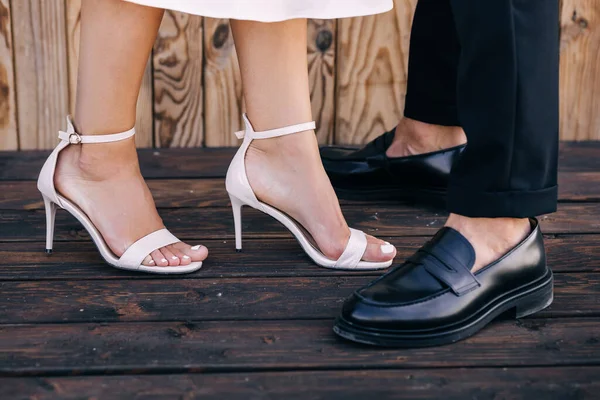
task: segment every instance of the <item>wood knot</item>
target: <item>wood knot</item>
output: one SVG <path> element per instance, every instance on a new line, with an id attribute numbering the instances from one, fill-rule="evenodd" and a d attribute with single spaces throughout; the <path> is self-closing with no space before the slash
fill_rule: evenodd
<path id="1" fill-rule="evenodd" d="M 331 46 L 333 42 L 333 34 L 330 30 L 324 29 L 317 34 L 316 43 L 318 49 L 322 52 L 326 52 Z"/>
<path id="2" fill-rule="evenodd" d="M 571 20 L 578 25 L 581 29 L 585 29 L 588 28 L 589 22 L 588 24 L 588 20 L 583 17 L 579 17 L 576 10 L 574 10 L 572 16 Z"/>
<path id="3" fill-rule="evenodd" d="M 229 26 L 226 24 L 219 24 L 214 33 L 212 39 L 213 47 L 217 49 L 221 48 L 227 41 L 229 37 Z"/>

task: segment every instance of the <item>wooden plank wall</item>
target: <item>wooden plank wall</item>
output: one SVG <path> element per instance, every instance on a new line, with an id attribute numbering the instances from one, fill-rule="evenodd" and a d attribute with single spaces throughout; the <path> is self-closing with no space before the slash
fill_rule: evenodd
<path id="1" fill-rule="evenodd" d="M 240 76 L 228 21 L 168 12 L 165 17 L 151 58 L 148 63 L 138 104 L 137 142 L 140 147 L 163 147 L 234 146 L 238 143 L 232 133 L 241 127 L 240 116 L 244 109 Z M 395 125 L 402 114 L 406 82 L 410 25 L 417 0 L 396 0 L 395 11 L 382 15 L 334 21 L 309 20 L 307 54 L 314 116 L 318 123 L 318 136 L 321 143 L 364 143 Z M 76 89 L 81 0 L 0 0 L 0 150 L 46 149 L 54 146 L 56 131 L 63 127 L 65 114 L 73 112 Z M 599 0 L 562 0 L 561 25 L 561 138 L 565 140 L 600 140 L 600 5 Z"/>

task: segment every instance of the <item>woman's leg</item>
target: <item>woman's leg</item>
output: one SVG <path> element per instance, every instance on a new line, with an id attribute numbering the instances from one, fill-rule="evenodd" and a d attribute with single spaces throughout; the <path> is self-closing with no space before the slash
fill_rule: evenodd
<path id="1" fill-rule="evenodd" d="M 324 255 L 332 259 L 337 259 L 345 249 L 350 233 L 341 211 L 335 194 L 322 166 L 314 130 L 276 138 L 254 141 L 248 151 L 246 158 L 246 166 L 249 180 L 259 199 L 285 212 L 304 226 L 311 234 Z M 304 18 L 276 23 L 262 23 L 236 20 L 231 23 L 240 64 L 247 111 L 250 120 L 257 131 L 262 131 L 312 121 L 306 54 L 307 44 L 307 22 Z M 367 249 L 363 258 L 367 261 L 387 261 L 395 256 L 395 249 L 384 242 L 369 236 Z"/>
<path id="2" fill-rule="evenodd" d="M 161 9 L 143 7 L 119 0 L 85 0 L 82 4 L 80 57 L 75 122 L 78 132 L 83 135 L 110 134 L 129 130 L 136 123 L 136 103 L 145 66 L 152 48 L 163 14 Z M 67 147 L 60 155 L 55 180 L 56 190 L 82 208 L 102 234 L 105 240 L 114 253 L 119 257 L 134 241 L 164 226 L 157 212 L 151 194 L 140 173 L 134 139 L 123 141 L 104 144 L 88 144 Z M 144 261 L 145 265 L 171 266 L 184 265 L 205 259 L 208 251 L 203 246 L 195 250 L 182 242 L 155 251 Z"/>

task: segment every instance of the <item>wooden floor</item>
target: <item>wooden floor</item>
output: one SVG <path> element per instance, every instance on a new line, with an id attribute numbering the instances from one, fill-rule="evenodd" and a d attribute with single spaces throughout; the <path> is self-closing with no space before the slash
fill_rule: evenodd
<path id="1" fill-rule="evenodd" d="M 59 210 L 55 253 L 49 257 L 44 254 L 44 208 L 34 183 L 45 153 L 0 153 L 0 399 L 36 398 L 153 399 L 365 399 L 600 399 L 600 143 L 563 144 L 561 152 L 559 212 L 541 218 L 555 281 L 555 300 L 551 307 L 528 319 L 498 321 L 471 338 L 453 345 L 435 348 L 403 350 L 372 348 L 338 340 L 330 329 L 344 299 L 355 289 L 374 279 L 380 272 L 344 272 L 322 269 L 313 265 L 286 231 L 268 217 L 249 209 L 244 210 L 245 245 L 243 254 L 234 252 L 232 219 L 223 179 L 232 149 L 141 151 L 142 166 L 166 224 L 179 238 L 209 246 L 210 257 L 201 271 L 188 276 L 162 277 L 118 271 L 105 265 L 78 222 Z M 392 242 L 399 248 L 398 263 L 408 256 L 444 223 L 445 213 L 388 202 L 376 203 L 342 202 L 349 224 Z"/>

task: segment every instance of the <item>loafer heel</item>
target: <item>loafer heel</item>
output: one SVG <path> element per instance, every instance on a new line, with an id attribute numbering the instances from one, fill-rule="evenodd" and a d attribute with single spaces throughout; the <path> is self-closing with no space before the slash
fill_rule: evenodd
<path id="1" fill-rule="evenodd" d="M 540 289 L 523 297 L 515 307 L 515 314 L 516 318 L 522 318 L 536 313 L 550 306 L 553 300 L 553 279 L 552 279 Z"/>

